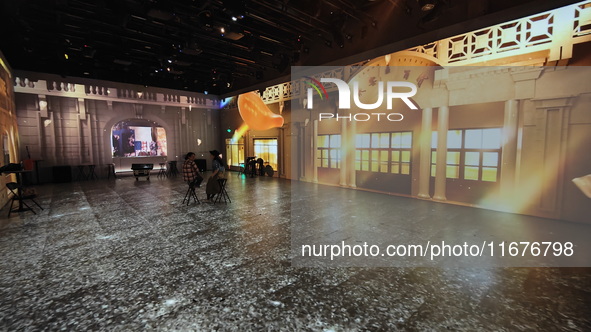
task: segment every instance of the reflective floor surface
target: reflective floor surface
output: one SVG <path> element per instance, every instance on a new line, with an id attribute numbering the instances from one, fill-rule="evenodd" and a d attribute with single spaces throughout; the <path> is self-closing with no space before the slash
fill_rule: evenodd
<path id="1" fill-rule="evenodd" d="M 330 268 L 292 267 L 290 245 L 291 185 L 289 181 L 273 178 L 240 178 L 231 174 L 228 181 L 228 191 L 232 202 L 227 204 L 180 204 L 187 188 L 181 179 L 136 179 L 131 177 L 38 186 L 39 201 L 45 210 L 36 215 L 29 212 L 16 213 L 6 218 L 7 206 L 0 212 L 0 330 L 135 331 L 157 330 L 192 331 L 396 331 L 479 331 L 591 331 L 591 268 L 372 268 L 350 267 Z M 454 223 L 456 206 L 438 204 L 438 212 L 442 222 Z M 388 196 L 393 203 L 402 200 L 410 213 L 431 202 Z M 308 187 L 309 201 L 324 187 L 314 184 L 301 184 Z M 200 198 L 205 197 L 204 186 L 197 191 Z M 377 195 L 358 191 L 355 195 Z M 476 216 L 481 210 L 473 209 Z"/>

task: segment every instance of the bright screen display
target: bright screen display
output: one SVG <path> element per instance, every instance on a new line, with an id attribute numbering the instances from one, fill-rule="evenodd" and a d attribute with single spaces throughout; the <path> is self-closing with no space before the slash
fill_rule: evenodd
<path id="1" fill-rule="evenodd" d="M 122 121 L 114 125 L 112 129 L 112 137 L 111 141 L 112 149 L 112 153 L 114 157 L 139 157 L 162 156 L 167 156 L 167 142 L 165 129 L 152 121 L 146 120 L 131 119 Z"/>

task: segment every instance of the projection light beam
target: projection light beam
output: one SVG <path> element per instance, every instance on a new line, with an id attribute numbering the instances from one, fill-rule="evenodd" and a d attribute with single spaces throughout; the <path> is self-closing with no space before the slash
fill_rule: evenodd
<path id="1" fill-rule="evenodd" d="M 232 138 L 231 137 L 231 142 L 232 144 L 236 144 L 245 133 L 249 130 L 249 126 L 245 123 L 243 123 L 235 132 Z"/>

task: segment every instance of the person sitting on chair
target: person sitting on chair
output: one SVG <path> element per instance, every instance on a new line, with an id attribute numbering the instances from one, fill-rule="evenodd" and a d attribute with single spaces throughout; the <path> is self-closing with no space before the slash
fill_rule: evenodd
<path id="1" fill-rule="evenodd" d="M 200 187 L 203 178 L 200 174 L 197 166 L 194 161 L 196 157 L 194 152 L 189 152 L 185 157 L 185 159 L 182 170 L 183 174 L 183 179 L 191 186 Z"/>
<path id="2" fill-rule="evenodd" d="M 212 156 L 213 161 L 212 162 L 212 166 L 213 172 L 207 183 L 206 190 L 207 196 L 207 200 L 211 200 L 215 195 L 221 191 L 220 185 L 217 180 L 224 177 L 223 176 L 225 169 L 224 164 L 220 156 L 220 152 L 216 150 L 211 150 L 213 151 L 209 151 Z"/>
<path id="3" fill-rule="evenodd" d="M 264 166 L 264 160 L 262 158 L 258 158 L 256 162 L 257 162 L 258 173 L 260 176 L 264 176 L 265 175 Z"/>
<path id="4" fill-rule="evenodd" d="M 251 178 L 255 176 L 257 174 L 256 167 L 257 164 L 256 159 L 255 157 L 249 157 L 252 158 L 249 162 L 249 170 L 251 177 Z"/>

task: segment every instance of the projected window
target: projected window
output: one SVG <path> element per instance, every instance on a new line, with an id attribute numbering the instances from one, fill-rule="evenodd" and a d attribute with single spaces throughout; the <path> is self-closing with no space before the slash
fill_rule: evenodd
<path id="1" fill-rule="evenodd" d="M 230 139 L 226 139 L 226 151 L 227 161 L 228 165 L 233 166 L 240 166 L 240 164 L 244 163 L 245 159 L 244 152 L 244 140 L 242 137 L 238 142 L 234 142 Z"/>
<path id="2" fill-rule="evenodd" d="M 278 146 L 277 139 L 254 139 L 254 148 L 255 154 L 257 158 L 262 158 L 265 164 L 270 165 L 274 170 L 278 170 L 277 160 L 278 150 Z"/>
<path id="3" fill-rule="evenodd" d="M 366 171 L 397 174 L 410 174 L 411 164 L 412 132 L 394 132 L 390 133 L 386 133 L 356 134 L 356 140 L 355 163 L 355 169 L 359 171 Z"/>
<path id="4" fill-rule="evenodd" d="M 318 163 L 319 167 L 328 168 L 340 168 L 341 156 L 341 135 L 317 135 L 317 155 Z"/>
<path id="5" fill-rule="evenodd" d="M 161 156 L 167 156 L 167 142 L 165 129 L 152 121 L 140 119 L 128 119 L 120 122 L 114 125 L 112 129 L 111 141 L 112 153 L 114 157 L 138 157 Z"/>
<path id="6" fill-rule="evenodd" d="M 490 182 L 497 182 L 499 176 L 501 145 L 501 128 L 488 128 L 486 129 L 472 129 L 452 130 L 448 131 L 447 144 L 446 169 L 446 177 L 450 178 Z M 431 176 L 435 177 L 436 169 L 436 162 L 437 132 L 432 132 Z"/>

